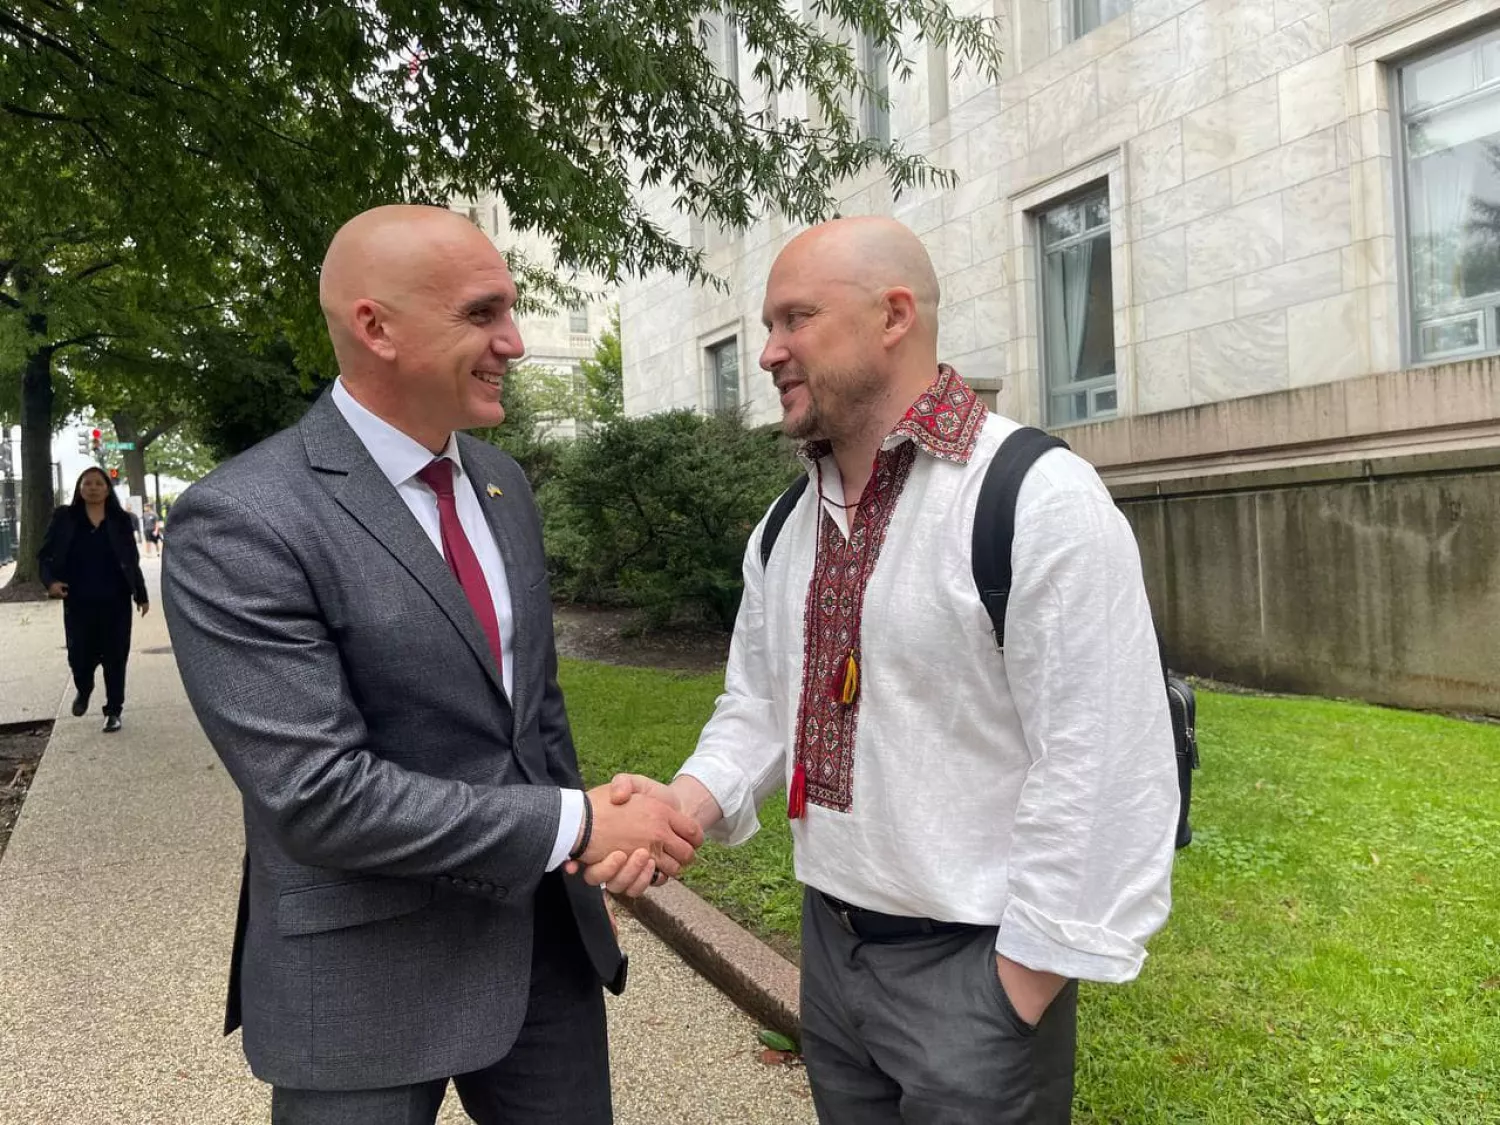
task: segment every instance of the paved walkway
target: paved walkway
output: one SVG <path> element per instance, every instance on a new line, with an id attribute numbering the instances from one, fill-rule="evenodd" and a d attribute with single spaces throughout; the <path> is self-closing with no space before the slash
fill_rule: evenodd
<path id="1" fill-rule="evenodd" d="M 124 732 L 105 738 L 100 717 L 71 718 L 59 604 L 0 604 L 0 724 L 62 713 L 0 868 L 0 1125 L 232 1125 L 268 1122 L 268 1093 L 248 1072 L 235 1037 L 218 1036 L 242 840 L 238 796 L 196 724 L 182 689 L 158 606 L 135 629 Z M 798 1125 L 814 1121 L 803 1073 L 760 1065 L 755 1026 L 649 933 L 622 917 L 622 938 L 632 958 L 632 985 L 624 997 L 610 1001 L 617 1121 L 622 1125 Z M 451 1094 L 441 1120 L 448 1125 L 466 1120 Z M 159 563 L 147 560 L 147 580 L 156 587 Z"/>

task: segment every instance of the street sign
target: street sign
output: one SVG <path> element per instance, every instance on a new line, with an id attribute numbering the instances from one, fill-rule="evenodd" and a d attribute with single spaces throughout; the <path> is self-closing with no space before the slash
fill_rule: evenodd
<path id="1" fill-rule="evenodd" d="M 132 442 L 104 442 L 103 445 L 106 450 L 129 451 L 133 451 L 136 447 L 136 443 Z"/>

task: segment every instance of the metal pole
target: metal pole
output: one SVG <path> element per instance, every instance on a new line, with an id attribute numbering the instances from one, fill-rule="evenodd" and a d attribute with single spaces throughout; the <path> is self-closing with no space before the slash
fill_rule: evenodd
<path id="1" fill-rule="evenodd" d="M 155 508 L 159 519 L 160 518 L 161 510 L 160 477 L 159 470 L 153 473 L 155 483 Z"/>

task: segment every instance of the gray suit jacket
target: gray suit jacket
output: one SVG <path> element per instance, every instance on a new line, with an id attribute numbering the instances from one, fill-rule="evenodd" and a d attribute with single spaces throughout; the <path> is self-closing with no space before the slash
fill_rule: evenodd
<path id="1" fill-rule="evenodd" d="M 507 699 L 481 628 L 447 564 L 326 394 L 298 424 L 215 470 L 174 505 L 163 597 L 175 655 L 196 714 L 243 796 L 247 855 L 225 1033 L 243 1021 L 245 1051 L 255 1075 L 272 1084 L 303 1089 L 360 1089 L 411 1083 L 481 1069 L 505 1055 L 519 1030 L 528 1000 L 534 897 L 559 826 L 558 786 L 579 786 L 576 759 L 560 692 L 539 516 L 520 467 L 496 448 L 461 434 L 459 451 L 501 550 L 514 607 L 513 698 Z M 570 878 L 567 886 L 581 935 L 602 981 L 623 988 L 624 966 L 598 891 Z"/>

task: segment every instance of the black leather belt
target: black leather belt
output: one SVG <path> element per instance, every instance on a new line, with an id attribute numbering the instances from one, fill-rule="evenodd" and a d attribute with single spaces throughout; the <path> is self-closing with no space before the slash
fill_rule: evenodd
<path id="1" fill-rule="evenodd" d="M 864 941 L 886 943 L 905 941 L 927 936 L 976 930 L 981 928 L 973 924 L 937 921 L 929 918 L 893 915 L 854 906 L 820 891 L 818 895 L 845 930 Z"/>

